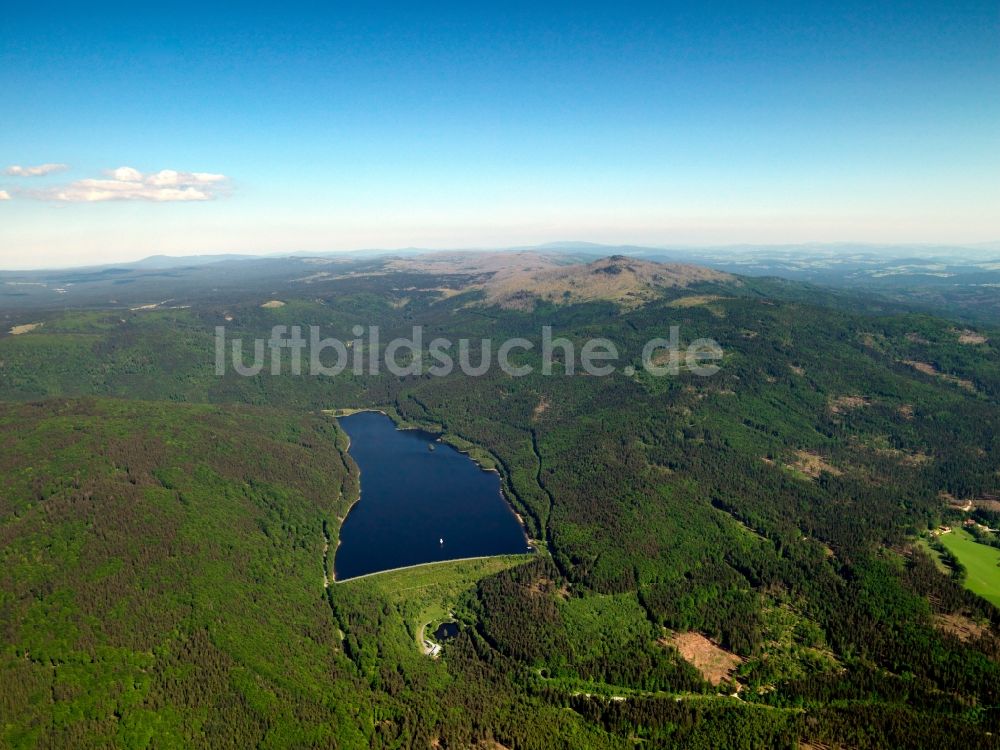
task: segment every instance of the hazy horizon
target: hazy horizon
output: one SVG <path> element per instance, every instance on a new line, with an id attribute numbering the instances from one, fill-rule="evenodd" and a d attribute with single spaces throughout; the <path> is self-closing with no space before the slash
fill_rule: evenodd
<path id="1" fill-rule="evenodd" d="M 187 258 L 217 261 L 248 259 L 274 259 L 300 257 L 324 257 L 340 255 L 385 255 L 415 253 L 495 253 L 545 250 L 601 254 L 622 249 L 636 249 L 641 251 L 698 255 L 726 254 L 811 252 L 846 255 L 869 252 L 890 252 L 887 258 L 925 255 L 939 257 L 943 251 L 959 251 L 965 255 L 953 255 L 957 259 L 968 260 L 981 253 L 984 259 L 1000 255 L 1000 241 L 962 244 L 956 243 L 917 243 L 815 242 L 784 243 L 674 244 L 645 244 L 616 242 L 594 242 L 583 240 L 557 240 L 553 241 L 505 246 L 479 246 L 463 245 L 432 247 L 408 246 L 386 247 L 359 247 L 329 250 L 238 251 L 226 252 L 196 251 L 176 253 L 130 254 L 117 258 L 77 264 L 50 263 L 37 265 L 30 262 L 0 266 L 0 272 L 27 272 L 119 265 L 132 265 L 159 259 L 181 261 Z"/>

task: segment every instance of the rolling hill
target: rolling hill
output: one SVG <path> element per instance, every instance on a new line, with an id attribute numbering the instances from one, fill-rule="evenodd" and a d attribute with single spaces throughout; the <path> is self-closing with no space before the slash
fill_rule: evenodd
<path id="1" fill-rule="evenodd" d="M 457 258 L 355 259 L 340 265 L 286 260 L 284 267 L 234 264 L 217 293 L 161 279 L 157 298 L 176 300 L 168 306 L 135 310 L 108 303 L 77 309 L 4 310 L 10 325 L 45 323 L 19 335 L 0 335 L 0 422 L 4 423 L 0 502 L 3 572 L 0 576 L 0 745 L 23 747 L 93 746 L 549 748 L 556 734 L 565 747 L 903 747 L 989 747 L 1000 734 L 1000 610 L 964 587 L 960 567 L 927 554 L 926 531 L 969 516 L 950 502 L 996 496 L 1000 465 L 1000 331 L 799 284 L 632 259 Z M 530 559 L 434 568 L 323 587 L 324 557 L 357 484 L 342 434 L 324 409 L 379 407 L 400 423 L 428 427 L 490 459 L 541 552 Z M 214 374 L 214 327 L 225 324 L 229 337 L 267 337 L 274 325 L 316 325 L 345 339 L 355 324 L 379 325 L 384 343 L 420 325 L 437 335 L 494 341 L 523 336 L 537 345 L 520 360 L 537 368 L 522 378 L 493 369 L 480 377 L 341 373 L 335 377 Z M 643 344 L 678 325 L 684 341 L 712 336 L 724 351 L 718 374 L 654 376 L 639 368 Z M 620 366 L 607 377 L 541 371 L 538 349 L 542 325 L 579 346 L 596 335 L 616 342 Z M 420 653 L 419 627 L 448 610 L 461 629 L 437 660 Z"/>

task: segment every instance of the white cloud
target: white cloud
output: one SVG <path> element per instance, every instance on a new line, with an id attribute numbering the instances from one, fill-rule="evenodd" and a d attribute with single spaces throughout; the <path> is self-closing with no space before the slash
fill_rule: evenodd
<path id="1" fill-rule="evenodd" d="M 7 201 L 11 200 L 11 196 L 8 192 L 4 190 L 0 190 L 0 201 Z"/>
<path id="2" fill-rule="evenodd" d="M 67 164 L 52 163 L 40 164 L 42 165 L 31 166 L 11 165 L 5 171 L 7 175 L 15 176 L 28 177 L 42 176 L 67 170 L 69 168 Z"/>
<path id="3" fill-rule="evenodd" d="M 180 173 L 173 170 L 161 170 L 161 171 L 147 176 L 146 180 L 151 185 L 167 187 L 186 184 L 209 185 L 216 184 L 226 181 L 225 175 L 198 172 L 194 173 Z"/>
<path id="4" fill-rule="evenodd" d="M 98 202 L 132 200 L 162 202 L 207 201 L 216 197 L 229 179 L 224 175 L 199 172 L 180 172 L 173 170 L 162 170 L 156 173 L 144 174 L 131 167 L 125 166 L 106 172 L 106 179 L 84 179 L 36 193 L 34 197 L 65 202 Z"/>
<path id="5" fill-rule="evenodd" d="M 129 167 L 120 167 L 108 173 L 116 180 L 131 182 L 137 182 L 142 180 L 142 174 L 136 169 Z"/>

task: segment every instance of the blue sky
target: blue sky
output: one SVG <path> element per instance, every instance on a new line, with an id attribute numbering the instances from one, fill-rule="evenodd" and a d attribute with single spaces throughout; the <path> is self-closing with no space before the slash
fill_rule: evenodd
<path id="1" fill-rule="evenodd" d="M 966 243 L 1000 240 L 1000 3 L 865 4 L 753 3 L 284 3 L 250 9 L 234 4 L 42 3 L 5 6 L 0 27 L 0 267 L 113 261 L 159 253 L 311 251 L 367 247 L 490 247 L 568 239 L 656 244 L 699 244 L 849 241 Z"/>

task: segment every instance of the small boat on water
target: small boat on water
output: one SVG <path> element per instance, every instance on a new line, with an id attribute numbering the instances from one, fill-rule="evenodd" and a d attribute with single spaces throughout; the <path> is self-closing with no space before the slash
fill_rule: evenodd
<path id="1" fill-rule="evenodd" d="M 444 542 L 443 538 L 440 538 L 439 541 L 440 546 L 443 546 Z"/>

